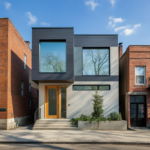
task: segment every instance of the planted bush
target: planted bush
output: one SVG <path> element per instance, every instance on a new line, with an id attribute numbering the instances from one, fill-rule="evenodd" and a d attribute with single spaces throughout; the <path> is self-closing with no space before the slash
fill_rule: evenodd
<path id="1" fill-rule="evenodd" d="M 96 89 L 95 94 L 91 95 L 93 96 L 92 102 L 93 100 L 93 109 L 94 111 L 92 113 L 92 117 L 98 119 L 96 118 L 100 118 L 104 116 L 102 115 L 103 113 L 103 108 L 102 110 L 103 102 L 103 96 L 101 96 L 99 95 L 97 90 Z"/>
<path id="2" fill-rule="evenodd" d="M 122 120 L 122 118 L 121 113 L 113 112 L 114 113 L 110 113 L 110 116 L 109 114 L 108 118 L 110 121 L 115 120 Z"/>

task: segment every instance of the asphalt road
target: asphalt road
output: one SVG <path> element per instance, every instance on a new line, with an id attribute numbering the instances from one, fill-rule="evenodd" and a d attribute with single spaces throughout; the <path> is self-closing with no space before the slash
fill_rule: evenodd
<path id="1" fill-rule="evenodd" d="M 0 144 L 0 150 L 150 150 L 150 145 L 116 145 L 112 144 L 114 145 L 109 144 L 105 145 L 101 144 Z"/>

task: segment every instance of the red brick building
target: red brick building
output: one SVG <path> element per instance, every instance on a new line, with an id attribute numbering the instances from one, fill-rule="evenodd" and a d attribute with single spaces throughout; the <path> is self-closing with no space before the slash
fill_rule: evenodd
<path id="1" fill-rule="evenodd" d="M 119 97 L 120 101 L 119 102 L 120 108 L 119 108 L 123 118 L 124 119 L 128 121 L 128 126 L 139 127 L 145 126 L 150 127 L 150 88 L 149 90 L 150 82 L 150 45 L 132 45 L 128 46 L 128 47 L 123 55 L 122 54 L 122 44 L 120 44 L 119 48 L 120 52 L 120 56 L 119 73 L 120 73 L 119 80 Z"/>
<path id="2" fill-rule="evenodd" d="M 14 26 L 8 18 L 1 18 L 0 21 L 0 129 L 7 129 L 14 128 L 15 124 L 21 125 L 26 124 L 29 120 L 33 120 L 33 116 L 36 109 L 38 105 L 38 94 L 37 90 L 32 87 L 31 78 L 29 84 L 29 73 L 31 70 L 32 56 L 32 52 L 30 48 L 30 44 L 29 42 L 25 42 Z"/>

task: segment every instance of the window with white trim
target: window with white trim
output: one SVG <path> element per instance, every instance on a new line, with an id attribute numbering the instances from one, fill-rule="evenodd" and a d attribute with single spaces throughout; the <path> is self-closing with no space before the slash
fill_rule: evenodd
<path id="1" fill-rule="evenodd" d="M 135 84 L 140 85 L 144 85 L 145 83 L 145 78 L 146 80 L 145 73 L 145 67 L 140 67 L 142 66 L 138 67 L 140 66 L 136 67 L 135 68 Z"/>
<path id="2" fill-rule="evenodd" d="M 26 55 L 24 53 L 24 68 L 26 71 Z"/>

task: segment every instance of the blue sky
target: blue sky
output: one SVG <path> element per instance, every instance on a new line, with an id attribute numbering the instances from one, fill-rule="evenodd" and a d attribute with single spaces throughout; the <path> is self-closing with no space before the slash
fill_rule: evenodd
<path id="1" fill-rule="evenodd" d="M 2 18 L 6 17 L 10 18 L 10 19 L 24 39 L 24 40 L 32 42 L 32 27 L 74 27 L 74 33 L 77 34 L 118 34 L 119 38 L 118 37 L 118 42 L 123 42 L 123 50 L 125 51 L 128 45 L 150 45 L 150 0 L 9 0 L 3 1 L 5 0 L 0 0 L 0 17 Z"/>

